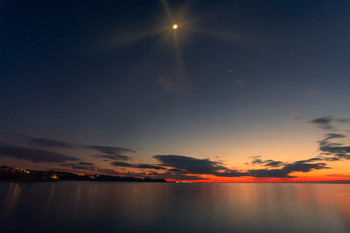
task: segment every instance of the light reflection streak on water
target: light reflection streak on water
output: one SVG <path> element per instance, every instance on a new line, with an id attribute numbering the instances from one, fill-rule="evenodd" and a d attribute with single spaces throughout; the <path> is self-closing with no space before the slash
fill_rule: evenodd
<path id="1" fill-rule="evenodd" d="M 10 213 L 11 213 L 14 211 L 15 211 L 17 205 L 21 192 L 21 188 L 18 184 L 12 183 L 11 183 L 8 190 L 7 196 L 5 200 L 5 207 L 4 209 Z"/>

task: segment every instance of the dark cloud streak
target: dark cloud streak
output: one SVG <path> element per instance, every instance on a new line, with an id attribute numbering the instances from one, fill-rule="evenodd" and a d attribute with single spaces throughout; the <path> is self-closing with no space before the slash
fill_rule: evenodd
<path id="1" fill-rule="evenodd" d="M 306 161 L 297 161 L 295 162 L 290 164 L 286 164 L 283 168 L 279 169 L 263 169 L 251 170 L 249 171 L 250 175 L 250 176 L 262 178 L 274 177 L 277 178 L 297 178 L 294 176 L 289 175 L 294 172 L 309 172 L 313 170 L 327 169 L 330 167 L 327 167 L 325 163 L 310 163 Z"/>
<path id="2" fill-rule="evenodd" d="M 269 160 L 264 160 L 260 159 L 260 156 L 255 156 L 251 158 L 256 158 L 250 163 L 254 165 L 258 164 L 263 165 L 267 167 L 279 167 L 285 164 L 281 161 Z"/>
<path id="3" fill-rule="evenodd" d="M 118 161 L 122 160 L 125 161 L 130 160 L 130 157 L 125 155 L 107 155 L 101 154 L 103 155 L 93 155 L 93 157 L 101 159 L 112 160 Z"/>
<path id="4" fill-rule="evenodd" d="M 329 117 L 331 116 L 327 116 L 325 117 L 317 118 L 309 122 L 316 125 L 322 129 L 327 130 L 334 130 L 333 126 L 331 125 L 333 121 L 333 118 Z"/>
<path id="5" fill-rule="evenodd" d="M 126 167 L 131 168 L 146 169 L 163 170 L 167 169 L 161 166 L 149 164 L 135 164 L 124 162 L 119 162 L 115 161 L 117 162 L 111 162 L 111 165 L 118 167 Z"/>
<path id="6" fill-rule="evenodd" d="M 105 154 L 114 155 L 118 155 L 124 153 L 136 152 L 134 150 L 127 148 L 120 147 L 108 146 L 93 145 L 89 145 L 84 147 L 95 150 L 101 152 Z"/>
<path id="7" fill-rule="evenodd" d="M 342 159 L 350 160 L 350 146 L 345 146 L 344 147 L 342 143 L 335 143 L 330 141 L 330 140 L 342 138 L 346 138 L 346 135 L 342 134 L 336 134 L 332 133 L 330 134 L 326 134 L 326 138 L 322 139 L 324 140 L 319 141 L 319 149 L 321 153 L 321 158 L 325 161 L 335 161 L 344 160 Z"/>
<path id="8" fill-rule="evenodd" d="M 25 136 L 27 138 L 26 141 L 28 143 L 32 145 L 39 146 L 48 147 L 65 148 L 73 148 L 76 146 L 73 144 L 64 142 L 56 140 L 54 140 L 50 139 L 33 137 Z"/>
<path id="9" fill-rule="evenodd" d="M 53 163 L 60 163 L 70 161 L 77 161 L 81 159 L 75 157 L 59 153 L 38 149 L 29 148 L 17 146 L 5 144 L 0 144 L 0 157 L 9 157 L 17 159 L 26 160 L 28 160 L 35 163 L 42 163 L 46 162 Z"/>

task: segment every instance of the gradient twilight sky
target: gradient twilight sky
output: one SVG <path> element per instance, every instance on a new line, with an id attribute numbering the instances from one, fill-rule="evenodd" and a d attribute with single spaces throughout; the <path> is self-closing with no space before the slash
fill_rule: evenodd
<path id="1" fill-rule="evenodd" d="M 350 29 L 350 2 L 345 0 L 325 1 L 320 0 L 248 1 L 243 0 L 195 1 L 136 1 L 0 1 L 0 23 L 1 27 L 0 46 L 0 165 L 37 169 L 59 169 L 92 173 L 123 175 L 138 175 L 170 179 L 232 182 L 247 181 L 301 181 L 350 180 L 350 91 Z M 171 27 L 178 24 L 176 31 Z"/>

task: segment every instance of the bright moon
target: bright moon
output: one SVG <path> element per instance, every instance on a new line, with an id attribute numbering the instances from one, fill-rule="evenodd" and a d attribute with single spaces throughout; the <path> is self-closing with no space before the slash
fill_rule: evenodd
<path id="1" fill-rule="evenodd" d="M 176 24 L 175 25 L 174 23 L 173 28 L 175 31 L 178 27 L 178 25 Z"/>

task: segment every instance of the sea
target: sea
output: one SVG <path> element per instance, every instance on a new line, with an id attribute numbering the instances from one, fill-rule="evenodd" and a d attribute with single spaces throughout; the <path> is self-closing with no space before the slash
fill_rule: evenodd
<path id="1" fill-rule="evenodd" d="M 148 233 L 242 233 L 350 233 L 350 184 L 262 183 L 186 183 L 182 184 L 170 183 L 132 183 L 86 182 L 66 182 L 18 183 L 4 182 L 0 183 L 0 233 L 17 233 L 21 232 L 40 233 L 102 233 L 106 232 L 127 233 L 139 232 Z"/>

